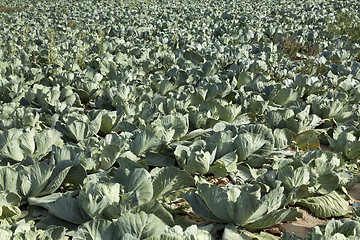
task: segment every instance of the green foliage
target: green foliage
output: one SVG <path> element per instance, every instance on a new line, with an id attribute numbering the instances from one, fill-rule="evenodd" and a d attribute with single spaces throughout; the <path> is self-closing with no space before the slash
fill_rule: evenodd
<path id="1" fill-rule="evenodd" d="M 2 0 L 0 11 L 0 239 L 83 239 L 210 240 L 221 237 L 225 239 L 275 239 L 265 228 L 302 217 L 295 207 L 307 208 L 313 215 L 327 219 L 337 217 L 325 227 L 316 227 L 306 239 L 341 239 L 358 237 L 359 203 L 353 204 L 352 213 L 348 210 L 350 198 L 344 189 L 359 181 L 360 137 L 360 77 L 358 24 L 360 4 L 352 0 L 305 0 L 301 2 L 282 0 L 187 0 L 142 0 L 80 1 L 60 0 Z M 300 240 L 295 234 L 284 233 L 283 239 Z M 342 219 L 351 215 L 355 218 L 351 221 Z"/>
<path id="2" fill-rule="evenodd" d="M 327 30 L 332 34 L 343 35 L 347 35 L 351 41 L 356 42 L 360 39 L 360 28 L 359 30 L 360 19 L 359 14 L 352 10 L 343 10 L 345 11 L 340 11 L 336 13 L 335 19 L 332 23 L 328 23 Z"/>

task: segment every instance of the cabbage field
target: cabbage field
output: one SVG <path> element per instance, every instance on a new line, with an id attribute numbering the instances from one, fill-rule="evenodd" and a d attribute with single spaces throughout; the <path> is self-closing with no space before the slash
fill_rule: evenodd
<path id="1" fill-rule="evenodd" d="M 289 240 L 323 240 L 360 239 L 360 196 L 360 188 L 351 192 L 360 180 L 360 1 L 351 0 L 116 0 L 1 0 L 0 5 L 0 239 L 25 240 L 89 239 L 94 240 L 216 240 L 276 239 Z M 320 224 L 305 225 L 306 232 L 301 234 L 286 227 L 310 218 Z"/>

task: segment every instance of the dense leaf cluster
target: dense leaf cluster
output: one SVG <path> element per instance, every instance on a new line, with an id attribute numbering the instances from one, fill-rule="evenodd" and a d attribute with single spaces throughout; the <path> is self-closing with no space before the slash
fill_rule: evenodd
<path id="1" fill-rule="evenodd" d="M 360 44 L 358 34 L 360 4 L 353 0 L 339 1 L 305 0 L 300 4 L 296 1 L 274 0 L 259 1 L 249 0 L 165 1 L 161 0 L 105 1 L 86 0 L 72 1 L 11 1 L 4 0 L 0 9 L 0 235 L 5 239 L 167 239 L 273 239 L 263 229 L 302 217 L 295 207 L 304 207 L 320 218 L 347 217 L 353 215 L 354 219 L 331 220 L 326 227 L 315 227 L 307 239 L 355 239 L 360 236 L 358 203 L 354 203 L 352 213 L 348 210 L 350 197 L 345 189 L 359 181 L 360 139 Z M 282 239 L 300 239 L 289 233 L 284 233 Z"/>

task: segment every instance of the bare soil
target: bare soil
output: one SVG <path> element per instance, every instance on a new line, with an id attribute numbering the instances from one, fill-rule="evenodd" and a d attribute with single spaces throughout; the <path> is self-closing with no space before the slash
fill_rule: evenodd
<path id="1" fill-rule="evenodd" d="M 298 211 L 302 213 L 303 217 L 298 219 L 295 221 L 281 224 L 280 228 L 284 231 L 291 232 L 289 233 L 294 233 L 298 236 L 302 238 L 304 238 L 307 234 L 311 232 L 312 228 L 316 226 L 317 225 L 326 223 L 329 220 L 326 220 L 320 219 L 314 216 L 308 211 L 304 209 L 298 207 Z"/>
<path id="2" fill-rule="evenodd" d="M 349 195 L 356 201 L 360 202 L 360 183 L 358 183 L 348 189 L 347 190 Z"/>

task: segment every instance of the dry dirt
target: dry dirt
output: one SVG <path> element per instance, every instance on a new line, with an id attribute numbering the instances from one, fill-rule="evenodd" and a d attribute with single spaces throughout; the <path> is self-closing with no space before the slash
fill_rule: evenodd
<path id="1" fill-rule="evenodd" d="M 348 193 L 355 201 L 360 202 L 360 183 L 358 183 L 348 189 L 348 191 L 347 189 Z"/>
<path id="2" fill-rule="evenodd" d="M 336 153 L 330 146 L 322 144 L 320 144 L 320 149 L 324 151 L 326 151 Z"/>
<path id="3" fill-rule="evenodd" d="M 311 232 L 312 228 L 316 226 L 316 225 L 323 224 L 327 222 L 327 220 L 320 219 L 314 216 L 309 212 L 306 210 L 299 208 L 298 207 L 298 211 L 302 213 L 303 217 L 298 219 L 295 221 L 287 223 L 284 223 L 280 225 L 280 229 L 287 232 L 294 233 L 298 236 L 302 238 L 303 238 L 310 232 Z"/>

